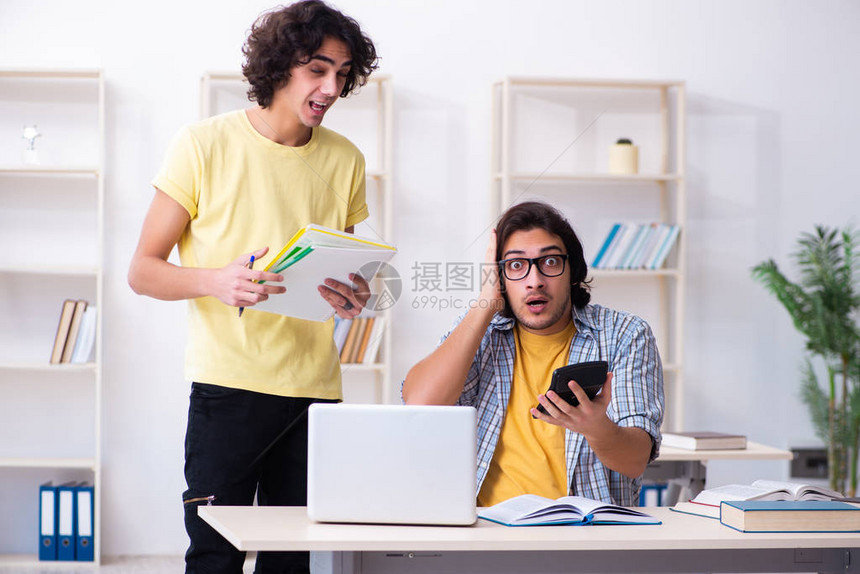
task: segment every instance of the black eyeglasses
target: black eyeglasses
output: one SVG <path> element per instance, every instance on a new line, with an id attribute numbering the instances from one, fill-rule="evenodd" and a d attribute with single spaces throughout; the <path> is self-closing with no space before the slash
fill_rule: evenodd
<path id="1" fill-rule="evenodd" d="M 499 261 L 498 263 L 506 279 L 513 281 L 522 280 L 531 272 L 532 265 L 536 265 L 541 274 L 547 277 L 555 277 L 560 275 L 564 272 L 567 255 L 561 254 L 552 254 L 534 258 L 511 258 Z"/>

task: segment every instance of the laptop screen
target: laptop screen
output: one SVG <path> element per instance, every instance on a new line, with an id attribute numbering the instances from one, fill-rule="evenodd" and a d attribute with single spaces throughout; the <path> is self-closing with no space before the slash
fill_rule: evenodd
<path id="1" fill-rule="evenodd" d="M 476 519 L 476 411 L 473 407 L 377 405 L 314 404 L 309 409 L 308 512 L 311 519 L 324 522 L 348 522 L 414 524 L 473 524 Z"/>

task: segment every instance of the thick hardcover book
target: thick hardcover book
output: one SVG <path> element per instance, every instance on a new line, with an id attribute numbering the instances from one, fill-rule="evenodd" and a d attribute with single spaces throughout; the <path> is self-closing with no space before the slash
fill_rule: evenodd
<path id="1" fill-rule="evenodd" d="M 724 501 L 720 507 L 720 523 L 742 532 L 860 532 L 860 507 L 846 502 L 828 501 L 771 501 L 754 500 L 750 501 Z"/>
<path id="2" fill-rule="evenodd" d="M 568 496 L 554 500 L 535 495 L 522 495 L 507 500 L 493 506 L 479 509 L 478 516 L 483 519 L 509 526 L 566 525 L 611 524 L 662 524 L 659 520 L 640 511 L 578 496 Z"/>
<path id="3" fill-rule="evenodd" d="M 693 450 L 745 449 L 747 444 L 747 440 L 745 436 L 741 435 L 707 431 L 692 431 L 694 432 L 662 433 L 662 445 L 679 448 Z"/>

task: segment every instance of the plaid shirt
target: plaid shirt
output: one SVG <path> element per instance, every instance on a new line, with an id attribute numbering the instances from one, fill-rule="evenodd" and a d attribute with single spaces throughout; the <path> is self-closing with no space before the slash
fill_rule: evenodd
<path id="1" fill-rule="evenodd" d="M 650 461 L 655 459 L 659 451 L 664 403 L 662 366 L 654 337 L 648 324 L 636 316 L 597 305 L 589 305 L 572 311 L 577 331 L 570 344 L 569 365 L 586 361 L 606 360 L 613 375 L 612 398 L 607 411 L 609 418 L 620 426 L 642 428 L 653 438 L 653 444 Z M 484 336 L 468 373 L 463 391 L 457 404 L 477 407 L 478 414 L 478 454 L 477 487 L 479 492 L 488 471 L 500 434 L 510 396 L 515 352 L 514 321 L 496 314 Z M 565 430 L 565 447 L 569 493 L 626 506 L 637 506 L 641 478 L 631 479 L 604 466 L 581 434 Z"/>

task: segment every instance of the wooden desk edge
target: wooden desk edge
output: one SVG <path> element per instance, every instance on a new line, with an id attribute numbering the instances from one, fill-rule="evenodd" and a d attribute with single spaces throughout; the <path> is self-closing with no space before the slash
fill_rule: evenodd
<path id="1" fill-rule="evenodd" d="M 250 507 L 202 506 L 198 509 L 201 517 L 240 550 L 383 551 L 500 551 L 515 550 L 530 551 L 563 550 L 569 551 L 616 550 L 621 541 L 625 550 L 714 550 L 860 547 L 860 533 L 796 533 L 746 534 L 733 531 L 712 519 L 692 516 L 671 511 L 668 507 L 648 507 L 644 511 L 664 521 L 662 525 L 524 527 L 510 528 L 480 520 L 473 526 L 412 526 L 357 524 L 322 524 L 308 520 L 305 507 Z"/>

